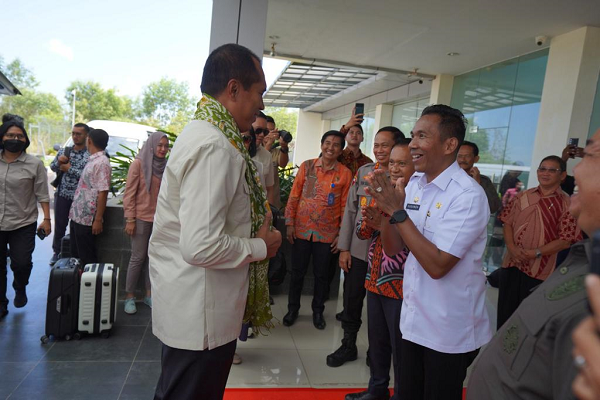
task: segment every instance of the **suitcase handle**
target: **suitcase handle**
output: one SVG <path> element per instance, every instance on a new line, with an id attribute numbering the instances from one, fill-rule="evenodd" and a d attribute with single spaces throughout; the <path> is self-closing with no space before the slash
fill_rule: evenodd
<path id="1" fill-rule="evenodd" d="M 66 315 L 70 309 L 72 304 L 71 297 L 70 295 L 61 295 L 60 302 L 61 300 L 60 314 L 62 315 Z"/>

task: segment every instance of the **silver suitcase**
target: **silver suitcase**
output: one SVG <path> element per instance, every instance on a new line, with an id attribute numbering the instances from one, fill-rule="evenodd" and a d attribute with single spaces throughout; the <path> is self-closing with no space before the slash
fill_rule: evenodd
<path id="1" fill-rule="evenodd" d="M 105 337 L 108 337 L 116 319 L 117 307 L 117 297 L 119 269 L 115 268 L 113 264 L 103 263 L 96 263 L 94 264 L 87 264 L 84 268 L 81 278 L 79 306 L 78 331 L 93 334 L 101 334 Z"/>

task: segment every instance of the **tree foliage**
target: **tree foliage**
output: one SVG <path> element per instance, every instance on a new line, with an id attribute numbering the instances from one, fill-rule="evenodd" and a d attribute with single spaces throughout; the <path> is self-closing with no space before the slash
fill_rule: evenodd
<path id="1" fill-rule="evenodd" d="M 294 109 L 275 107 L 266 107 L 264 111 L 263 111 L 266 115 L 271 116 L 275 120 L 276 126 L 279 130 L 286 130 L 290 132 L 295 138 L 296 136 L 298 115 L 298 110 Z"/>
<path id="2" fill-rule="evenodd" d="M 143 117 L 150 121 L 152 120 L 157 121 L 159 126 L 169 127 L 173 124 L 180 125 L 183 121 L 187 122 L 192 115 L 193 111 L 193 101 L 188 94 L 188 85 L 184 82 L 179 83 L 174 79 L 170 79 L 163 77 L 158 81 L 150 83 L 143 91 L 141 101 L 141 108 Z"/>
<path id="3" fill-rule="evenodd" d="M 91 81 L 86 82 L 77 80 L 71 83 L 66 90 L 65 95 L 68 104 L 72 104 L 73 96 L 73 90 L 76 91 L 75 98 L 76 120 L 79 121 L 104 120 L 135 121 L 134 102 L 127 97 L 118 95 L 115 89 L 104 90 L 99 83 Z"/>

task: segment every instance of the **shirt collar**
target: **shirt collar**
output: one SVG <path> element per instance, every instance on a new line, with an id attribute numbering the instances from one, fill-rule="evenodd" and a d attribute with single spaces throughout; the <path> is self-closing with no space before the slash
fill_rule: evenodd
<path id="1" fill-rule="evenodd" d="M 322 168 L 322 157 L 319 157 L 315 163 L 315 167 L 319 167 Z M 339 164 L 340 164 L 337 160 L 336 162 L 331 170 L 338 171 L 339 169 Z"/>
<path id="2" fill-rule="evenodd" d="M 27 155 L 25 151 L 23 151 L 20 155 L 20 156 L 15 159 L 15 161 L 25 162 Z M 4 150 L 0 150 L 1 151 L 1 155 L 0 159 L 4 162 L 6 163 L 5 159 L 4 158 Z"/>
<path id="3" fill-rule="evenodd" d="M 347 147 L 343 150 L 343 154 L 341 154 L 345 157 L 351 157 L 354 159 L 358 159 L 362 156 L 363 156 L 362 152 L 359 147 L 359 155 L 355 157 L 354 154 L 351 149 Z"/>
<path id="4" fill-rule="evenodd" d="M 424 187 L 428 184 L 432 184 L 436 185 L 440 189 L 445 191 L 448 186 L 454 177 L 456 173 L 464 172 L 458 165 L 457 160 L 449 166 L 440 174 L 432 181 L 428 183 L 426 176 L 423 172 L 418 182 L 420 187 Z"/>
<path id="5" fill-rule="evenodd" d="M 537 193 L 541 196 L 539 197 L 546 197 L 555 195 L 558 196 L 562 191 L 562 189 L 559 185 L 556 190 L 547 195 L 544 195 L 541 190 L 540 186 L 539 185 L 532 190 L 535 192 L 539 192 Z"/>
<path id="6" fill-rule="evenodd" d="M 100 151 L 94 154 L 91 154 L 89 158 L 89 161 L 91 161 L 95 159 L 100 157 L 101 156 L 105 156 L 105 152 L 104 151 Z"/>

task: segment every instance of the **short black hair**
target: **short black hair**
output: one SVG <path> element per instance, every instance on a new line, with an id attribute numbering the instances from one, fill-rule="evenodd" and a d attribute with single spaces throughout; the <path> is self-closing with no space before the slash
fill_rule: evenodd
<path id="1" fill-rule="evenodd" d="M 260 110 L 257 116 L 257 118 L 261 118 L 267 120 L 265 121 L 269 122 L 267 116 L 261 111 Z"/>
<path id="2" fill-rule="evenodd" d="M 394 126 L 386 126 L 381 128 L 377 131 L 376 135 L 384 131 L 392 133 L 394 143 L 398 141 L 400 139 L 405 138 L 405 136 L 403 132 L 398 128 Z"/>
<path id="3" fill-rule="evenodd" d="M 421 117 L 428 115 L 436 115 L 440 117 L 439 129 L 440 131 L 442 141 L 446 140 L 453 137 L 457 138 L 458 142 L 457 153 L 464 140 L 466 131 L 467 121 L 463 113 L 459 110 L 443 104 L 435 104 L 427 107 L 421 112 Z"/>
<path id="4" fill-rule="evenodd" d="M 357 125 L 354 125 L 348 128 L 348 130 L 351 128 L 355 127 L 359 128 L 362 134 L 364 135 L 364 131 L 362 126 L 359 124 L 355 124 Z"/>
<path id="5" fill-rule="evenodd" d="M 269 122 L 275 124 L 275 122 L 273 118 L 274 117 L 269 116 L 265 116 L 266 119 L 269 124 Z"/>
<path id="6" fill-rule="evenodd" d="M 260 58 L 246 47 L 239 45 L 230 43 L 221 46 L 214 50 L 209 56 L 204 66 L 201 87 L 201 92 L 216 97 L 222 93 L 231 79 L 235 79 L 239 81 L 245 90 L 249 90 L 252 84 L 260 81 L 260 74 L 254 63 L 256 60 L 260 66 Z"/>
<path id="7" fill-rule="evenodd" d="M 93 129 L 88 133 L 88 138 L 91 140 L 95 147 L 99 148 L 101 150 L 105 150 L 107 146 L 109 140 L 109 136 L 107 132 L 105 130 L 99 129 Z"/>
<path id="8" fill-rule="evenodd" d="M 553 161 L 559 164 L 559 166 L 562 172 L 566 171 L 567 167 L 567 165 L 565 161 L 560 157 L 555 155 L 549 155 L 551 156 L 547 156 L 541 160 L 540 165 L 545 161 Z"/>
<path id="9" fill-rule="evenodd" d="M 333 136 L 337 137 L 341 139 L 341 148 L 344 149 L 345 145 L 345 135 L 339 131 L 333 130 L 331 130 L 324 133 L 321 139 L 321 144 L 323 144 L 328 137 Z"/>
<path id="10" fill-rule="evenodd" d="M 29 148 L 30 142 L 29 138 L 26 130 L 24 126 L 23 118 L 17 115 L 11 114 L 5 114 L 2 118 L 2 124 L 0 127 L 0 148 L 5 148 L 2 144 L 2 139 L 3 141 L 4 136 L 11 127 L 16 127 L 20 129 L 23 133 L 25 135 L 26 143 L 25 149 Z"/>
<path id="11" fill-rule="evenodd" d="M 472 147 L 474 156 L 477 157 L 479 154 L 479 149 L 477 145 L 477 144 L 474 143 L 469 141 L 464 140 L 461 146 L 467 146 Z"/>
<path id="12" fill-rule="evenodd" d="M 86 134 L 89 134 L 92 129 L 92 128 L 87 125 L 88 124 L 82 123 L 76 123 L 73 127 L 83 128 Z"/>
<path id="13" fill-rule="evenodd" d="M 400 138 L 394 142 L 394 146 L 392 147 L 400 146 L 404 147 L 409 145 L 412 139 L 410 138 Z"/>

